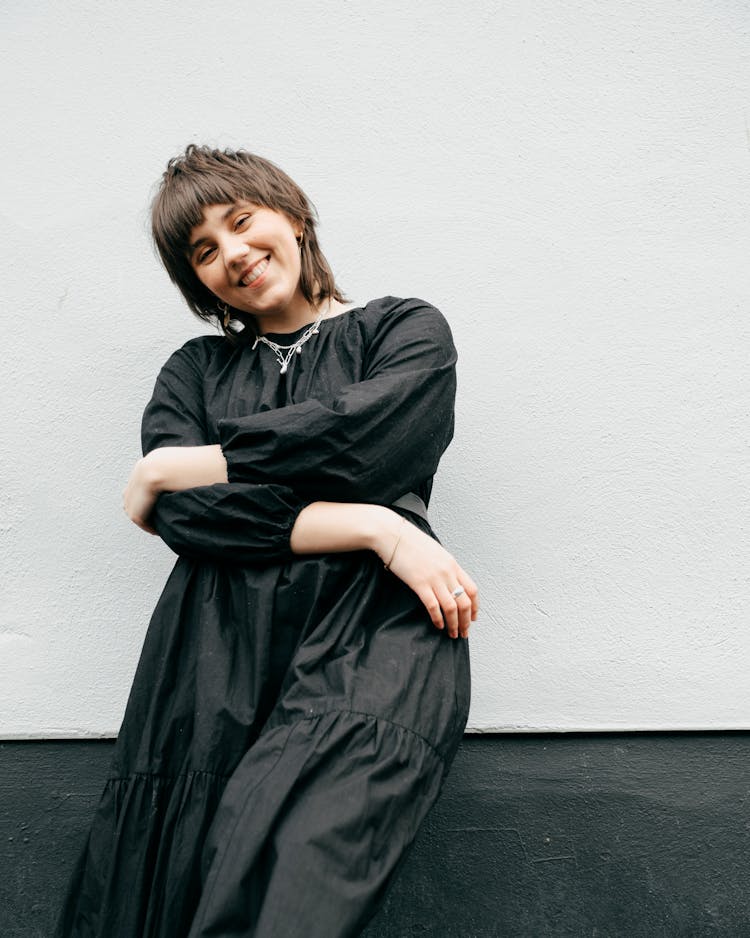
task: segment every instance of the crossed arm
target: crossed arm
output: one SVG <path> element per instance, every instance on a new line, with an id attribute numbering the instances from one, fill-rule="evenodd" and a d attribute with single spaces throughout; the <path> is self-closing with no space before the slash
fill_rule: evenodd
<path id="1" fill-rule="evenodd" d="M 331 399 L 309 399 L 280 408 L 221 419 L 209 432 L 204 406 L 204 377 L 211 364 L 211 345 L 193 339 L 171 357 L 161 371 L 141 425 L 144 457 L 136 464 L 124 494 L 125 511 L 137 525 L 160 536 L 178 554 L 247 563 L 267 562 L 302 554 L 371 550 L 420 597 L 436 627 L 465 638 L 478 609 L 476 584 L 438 542 L 386 506 L 432 477 L 452 435 L 456 356 L 449 327 L 438 310 L 419 300 L 394 300 L 383 315 L 366 324 L 368 331 L 362 379 L 340 389 Z"/>
<path id="2" fill-rule="evenodd" d="M 478 614 L 478 590 L 473 580 L 441 545 L 395 512 L 383 506 L 363 503 L 342 503 L 318 501 L 305 505 L 296 516 L 289 541 L 293 554 L 331 553 L 364 550 L 373 550 L 397 577 L 403 580 L 420 597 L 437 629 L 445 628 L 452 638 L 468 636 L 470 625 Z M 133 522 L 150 533 L 158 533 L 149 522 L 156 501 L 160 494 L 228 483 L 226 460 L 219 444 L 183 447 L 164 447 L 152 451 L 136 463 L 123 495 L 124 509 Z M 461 585 L 465 592 L 456 599 L 451 592 Z"/>

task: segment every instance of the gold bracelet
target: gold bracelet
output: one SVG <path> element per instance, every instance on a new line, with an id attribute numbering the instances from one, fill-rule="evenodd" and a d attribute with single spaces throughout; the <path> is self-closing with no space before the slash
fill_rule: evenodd
<path id="1" fill-rule="evenodd" d="M 406 523 L 406 518 L 402 517 L 401 519 L 402 523 L 399 528 L 399 533 L 390 558 L 388 562 L 384 564 L 384 569 L 389 570 L 395 556 L 396 551 L 401 539 L 403 528 L 403 524 Z"/>

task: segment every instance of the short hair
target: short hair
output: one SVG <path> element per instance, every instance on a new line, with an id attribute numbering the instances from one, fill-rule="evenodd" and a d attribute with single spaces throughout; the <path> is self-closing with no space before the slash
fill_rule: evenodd
<path id="1" fill-rule="evenodd" d="M 302 225 L 300 289 L 305 298 L 314 306 L 328 299 L 346 301 L 345 297 L 336 285 L 333 273 L 319 246 L 316 233 L 317 214 L 314 207 L 301 188 L 284 172 L 269 160 L 244 150 L 218 149 L 189 144 L 184 153 L 169 161 L 151 206 L 152 235 L 159 255 L 171 279 L 179 289 L 191 310 L 201 319 L 217 324 L 229 335 L 215 295 L 203 285 L 192 268 L 189 247 L 191 230 L 203 221 L 204 209 L 209 206 L 245 200 L 284 213 L 292 220 Z"/>

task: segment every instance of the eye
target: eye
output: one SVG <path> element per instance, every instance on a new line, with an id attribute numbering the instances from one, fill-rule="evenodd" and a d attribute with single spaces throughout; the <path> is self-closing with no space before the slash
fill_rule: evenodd
<path id="1" fill-rule="evenodd" d="M 213 247 L 204 247 L 197 252 L 195 260 L 197 264 L 201 264 L 208 260 L 214 249 Z"/>
<path id="2" fill-rule="evenodd" d="M 245 213 L 237 217 L 235 221 L 235 230 L 243 228 L 248 224 L 251 218 L 251 213 Z"/>

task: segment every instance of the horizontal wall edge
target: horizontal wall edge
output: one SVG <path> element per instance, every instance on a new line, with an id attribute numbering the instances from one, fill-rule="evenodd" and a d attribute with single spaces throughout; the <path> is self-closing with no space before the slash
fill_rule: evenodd
<path id="1" fill-rule="evenodd" d="M 595 734 L 618 733 L 704 733 L 745 732 L 750 731 L 750 723 L 684 724 L 573 724 L 569 725 L 547 724 L 499 724 L 466 726 L 466 735 L 549 734 Z M 0 730 L 0 742 L 25 741 L 96 740 L 116 739 L 117 731 L 96 732 L 89 730 L 73 728 L 59 728 L 51 730 Z"/>

